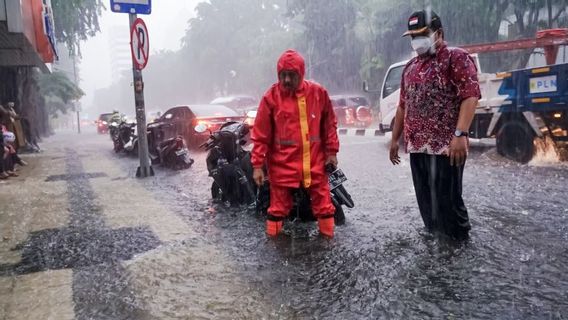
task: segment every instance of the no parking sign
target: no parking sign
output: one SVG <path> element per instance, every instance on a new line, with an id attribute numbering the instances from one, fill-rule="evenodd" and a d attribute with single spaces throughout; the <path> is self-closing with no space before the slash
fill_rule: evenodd
<path id="1" fill-rule="evenodd" d="M 137 18 L 132 25 L 130 33 L 131 41 L 131 48 L 132 58 L 134 65 L 137 70 L 142 70 L 146 65 L 148 61 L 149 55 L 149 41 L 148 30 L 143 20 L 139 18 Z"/>

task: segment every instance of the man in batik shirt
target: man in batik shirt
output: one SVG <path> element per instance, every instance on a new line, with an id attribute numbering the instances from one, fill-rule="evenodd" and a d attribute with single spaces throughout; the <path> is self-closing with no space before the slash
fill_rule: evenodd
<path id="1" fill-rule="evenodd" d="M 410 162 L 416 195 L 421 215 L 427 231 L 437 231 L 457 239 L 466 239 L 471 228 L 467 210 L 462 199 L 462 177 L 468 149 L 468 132 L 479 98 L 481 98 L 475 63 L 466 51 L 458 48 L 448 48 L 444 40 L 444 35 L 440 18 L 433 11 L 420 11 L 412 14 L 408 21 L 408 30 L 403 36 L 411 36 L 411 45 L 418 55 L 408 62 L 403 72 L 399 105 L 395 121 L 390 151 L 390 159 L 395 165 L 400 163 L 398 152 L 398 141 L 403 131 L 407 150 L 410 154 Z"/>

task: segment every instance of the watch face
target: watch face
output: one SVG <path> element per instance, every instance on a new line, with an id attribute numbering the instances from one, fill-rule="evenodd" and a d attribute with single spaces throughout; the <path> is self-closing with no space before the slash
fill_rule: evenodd
<path id="1" fill-rule="evenodd" d="M 463 132 L 460 130 L 456 130 L 454 134 L 456 134 L 454 135 L 458 137 L 462 136 Z"/>

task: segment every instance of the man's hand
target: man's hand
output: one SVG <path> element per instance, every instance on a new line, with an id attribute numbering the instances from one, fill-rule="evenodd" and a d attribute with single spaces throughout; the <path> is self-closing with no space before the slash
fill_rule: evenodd
<path id="1" fill-rule="evenodd" d="M 328 155 L 326 160 L 325 165 L 326 166 L 330 164 L 333 165 L 334 168 L 337 168 L 338 163 L 337 156 L 335 155 Z"/>
<path id="2" fill-rule="evenodd" d="M 400 164 L 401 160 L 399 154 L 398 155 L 399 150 L 399 146 L 398 141 L 392 140 L 391 142 L 389 154 L 390 161 L 394 164 L 392 165 L 396 165 Z"/>
<path id="3" fill-rule="evenodd" d="M 264 183 L 265 175 L 264 177 L 264 172 L 262 168 L 254 168 L 253 171 L 253 179 L 254 181 L 259 187 L 263 185 Z"/>
<path id="4" fill-rule="evenodd" d="M 460 166 L 464 164 L 467 156 L 468 150 L 468 139 L 465 135 L 460 137 L 453 137 L 448 150 L 448 155 L 450 158 L 450 165 L 455 166 Z"/>

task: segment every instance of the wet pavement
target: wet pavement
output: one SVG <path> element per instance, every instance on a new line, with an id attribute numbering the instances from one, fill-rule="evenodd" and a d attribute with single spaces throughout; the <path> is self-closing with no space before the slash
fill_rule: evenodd
<path id="1" fill-rule="evenodd" d="M 0 185 L 0 223 L 4 223 L 0 253 L 0 319 L 35 319 L 26 309 L 22 296 L 35 297 L 37 307 L 52 319 L 476 319 L 568 319 L 568 165 L 541 157 L 525 166 L 500 158 L 492 148 L 473 149 L 465 169 L 464 197 L 472 223 L 471 239 L 465 243 L 456 243 L 424 232 L 415 199 L 407 156 L 403 157 L 402 166 L 395 167 L 387 160 L 386 137 L 343 137 L 339 161 L 349 180 L 345 185 L 356 203 L 355 209 L 346 209 L 347 224 L 336 228 L 336 236 L 332 241 L 319 237 L 315 224 L 287 222 L 284 235 L 274 240 L 264 236 L 264 219 L 246 208 L 231 208 L 210 201 L 210 179 L 206 174 L 204 154 L 194 153 L 195 167 L 181 172 L 157 168 L 155 178 L 133 179 L 138 160 L 114 153 L 108 136 L 60 134 L 44 142 L 45 154 L 36 156 L 44 165 L 30 168 L 37 176 L 20 178 Z M 28 200 L 5 202 L 12 189 L 11 185 L 27 188 Z"/>

